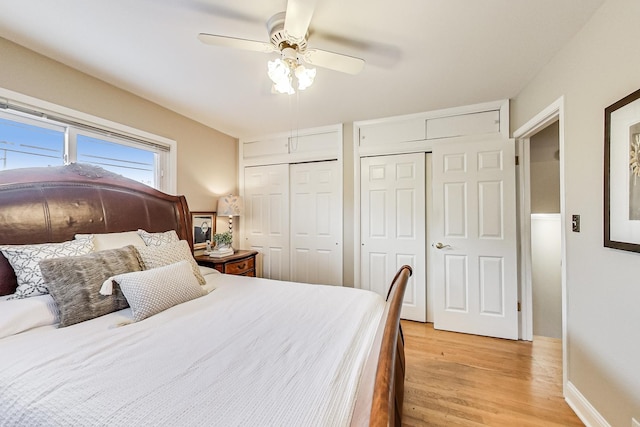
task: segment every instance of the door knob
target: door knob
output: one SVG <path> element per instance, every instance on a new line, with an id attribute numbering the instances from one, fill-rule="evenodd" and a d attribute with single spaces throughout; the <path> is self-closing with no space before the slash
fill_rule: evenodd
<path id="1" fill-rule="evenodd" d="M 432 246 L 437 249 L 449 248 L 451 247 L 450 245 L 446 245 L 440 242 L 433 244 Z"/>

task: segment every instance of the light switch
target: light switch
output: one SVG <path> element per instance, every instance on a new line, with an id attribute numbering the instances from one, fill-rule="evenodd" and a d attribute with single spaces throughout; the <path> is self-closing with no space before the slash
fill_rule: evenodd
<path id="1" fill-rule="evenodd" d="M 576 214 L 572 215 L 572 231 L 575 232 L 580 232 L 580 215 L 574 215 Z"/>

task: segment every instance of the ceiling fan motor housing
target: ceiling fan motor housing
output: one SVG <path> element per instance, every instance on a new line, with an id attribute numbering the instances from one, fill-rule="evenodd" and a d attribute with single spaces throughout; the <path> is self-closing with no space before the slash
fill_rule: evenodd
<path id="1" fill-rule="evenodd" d="M 300 39 L 292 37 L 284 31 L 285 16 L 285 12 L 280 12 L 271 17 L 267 23 L 271 44 L 283 53 L 283 60 L 285 60 L 285 55 L 284 53 L 286 49 L 292 49 L 299 53 L 304 53 L 307 48 L 307 35 Z"/>

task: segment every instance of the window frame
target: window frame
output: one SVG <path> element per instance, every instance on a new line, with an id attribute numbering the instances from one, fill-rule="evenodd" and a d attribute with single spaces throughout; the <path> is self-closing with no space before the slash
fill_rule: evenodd
<path id="1" fill-rule="evenodd" d="M 177 142 L 173 140 L 125 125 L 25 95 L 5 89 L 0 88 L 0 112 L 7 112 L 1 116 L 16 116 L 23 120 L 36 126 L 66 128 L 64 148 L 65 152 L 63 160 L 65 165 L 76 160 L 75 138 L 79 134 L 137 148 L 159 147 L 156 151 L 155 179 L 159 190 L 169 194 L 176 195 L 177 189 Z"/>

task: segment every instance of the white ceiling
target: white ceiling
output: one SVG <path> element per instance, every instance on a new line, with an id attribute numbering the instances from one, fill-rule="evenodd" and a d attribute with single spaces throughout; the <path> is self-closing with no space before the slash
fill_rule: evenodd
<path id="1" fill-rule="evenodd" d="M 319 68 L 314 85 L 297 96 L 273 94 L 266 72 L 266 61 L 278 56 L 205 45 L 197 39 L 198 32 L 206 32 L 268 42 L 266 22 L 272 15 L 286 9 L 286 0 L 0 0 L 0 36 L 47 56 L 235 137 L 247 136 L 432 110 L 514 97 L 527 83 L 579 30 L 605 0 L 318 0 L 311 23 L 309 46 L 364 58 L 367 63 L 360 75 L 353 76 Z"/>

